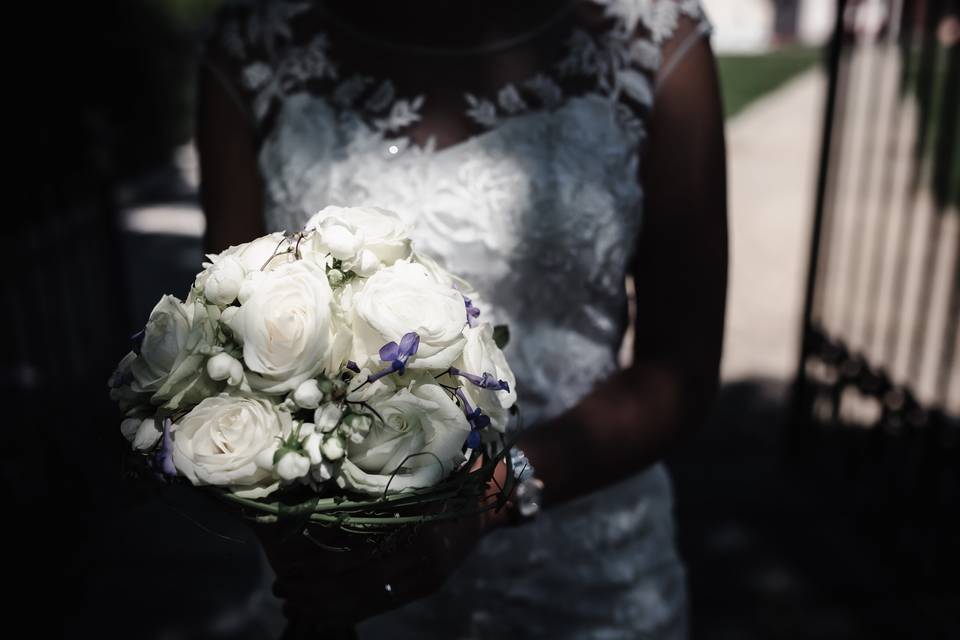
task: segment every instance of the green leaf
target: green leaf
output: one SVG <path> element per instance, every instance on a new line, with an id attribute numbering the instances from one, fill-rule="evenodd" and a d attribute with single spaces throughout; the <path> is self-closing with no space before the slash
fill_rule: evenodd
<path id="1" fill-rule="evenodd" d="M 493 337 L 494 341 L 499 348 L 502 349 L 508 344 L 510 336 L 508 325 L 496 325 L 493 329 Z"/>

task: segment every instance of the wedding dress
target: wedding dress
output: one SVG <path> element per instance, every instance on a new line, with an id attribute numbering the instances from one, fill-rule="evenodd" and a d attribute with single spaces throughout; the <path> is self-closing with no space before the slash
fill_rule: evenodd
<path id="1" fill-rule="evenodd" d="M 507 355 L 517 377 L 520 402 L 528 426 L 565 411 L 618 368 L 618 352 L 626 327 L 625 271 L 640 228 L 643 192 L 637 175 L 645 144 L 645 125 L 655 97 L 654 77 L 661 80 L 692 43 L 709 31 L 697 0 L 584 0 L 577 9 L 601 16 L 587 28 L 572 24 L 554 64 L 492 90 L 462 91 L 462 114 L 475 130 L 461 141 L 441 147 L 430 140 L 418 145 L 405 131 L 423 123 L 432 96 L 407 92 L 394 80 L 350 71 L 329 34 L 312 26 L 305 34 L 297 26 L 319 7 L 300 2 L 240 3 L 224 10 L 211 41 L 220 53 L 210 63 L 248 117 L 259 141 L 259 165 L 265 185 L 265 219 L 268 230 L 299 229 L 308 217 L 326 205 L 377 205 L 396 211 L 413 225 L 415 246 L 476 286 L 485 318 L 512 330 Z M 585 638 L 685 638 L 686 577 L 674 544 L 671 487 L 663 465 L 657 464 L 627 481 L 544 512 L 524 526 L 496 530 L 488 535 L 438 594 L 360 624 L 361 638 L 459 638 L 528 637 Z M 683 22 L 686 41 L 661 55 Z"/>

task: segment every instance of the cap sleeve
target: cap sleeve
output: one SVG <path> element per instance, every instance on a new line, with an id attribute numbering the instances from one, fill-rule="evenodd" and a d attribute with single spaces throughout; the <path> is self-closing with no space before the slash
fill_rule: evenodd
<path id="1" fill-rule="evenodd" d="M 655 88 L 662 84 L 676 69 L 692 48 L 703 38 L 708 38 L 712 32 L 712 25 L 698 0 L 677 0 L 676 5 L 677 17 L 670 32 L 660 39 L 660 62 L 655 74 Z"/>

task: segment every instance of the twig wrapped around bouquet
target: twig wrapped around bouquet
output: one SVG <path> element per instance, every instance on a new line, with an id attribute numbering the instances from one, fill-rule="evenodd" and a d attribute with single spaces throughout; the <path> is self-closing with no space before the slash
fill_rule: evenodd
<path id="1" fill-rule="evenodd" d="M 120 428 L 147 469 L 165 481 L 186 481 L 205 488 L 260 524 L 291 522 L 365 535 L 370 539 L 402 529 L 500 508 L 512 491 L 512 473 L 496 493 L 487 488 L 501 457 L 509 461 L 506 425 L 516 414 L 516 380 L 501 350 L 507 339 L 506 329 L 480 321 L 481 304 L 467 283 L 411 249 L 408 227 L 395 214 L 381 209 L 328 207 L 314 216 L 300 233 L 272 234 L 208 257 L 184 301 L 164 295 L 110 380 L 111 394 L 126 414 Z"/>

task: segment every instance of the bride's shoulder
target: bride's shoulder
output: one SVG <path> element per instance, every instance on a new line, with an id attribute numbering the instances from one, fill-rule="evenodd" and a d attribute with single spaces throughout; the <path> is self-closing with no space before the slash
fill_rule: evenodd
<path id="1" fill-rule="evenodd" d="M 691 28 L 698 29 L 709 28 L 709 23 L 700 0 L 586 0 L 588 4 L 596 6 L 610 22 L 613 30 L 637 40 L 646 40 L 658 46 L 666 45 L 672 38 Z"/>
<path id="2" fill-rule="evenodd" d="M 328 54 L 328 44 L 317 3 L 294 0 L 228 0 L 218 8 L 209 21 L 201 39 L 200 64 L 211 71 L 213 75 L 256 122 L 265 119 L 272 100 L 287 87 L 336 76 L 336 67 Z"/>
<path id="3" fill-rule="evenodd" d="M 203 43 L 205 48 L 225 54 L 237 59 L 267 55 L 278 52 L 296 39 L 297 24 L 313 13 L 316 5 L 310 2 L 290 0 L 228 0 L 220 5 L 209 21 Z"/>

